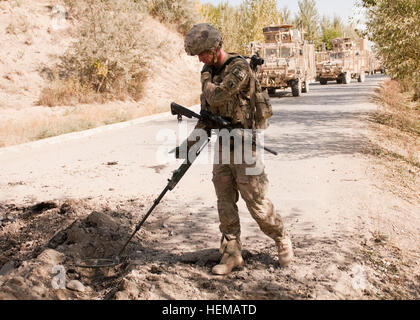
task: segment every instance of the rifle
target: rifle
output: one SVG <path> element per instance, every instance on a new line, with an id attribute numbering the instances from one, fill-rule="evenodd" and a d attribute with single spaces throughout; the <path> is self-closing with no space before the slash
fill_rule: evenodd
<path id="1" fill-rule="evenodd" d="M 171 113 L 178 116 L 178 120 L 182 119 L 182 115 L 188 118 L 195 118 L 202 121 L 207 124 L 209 128 L 229 128 L 232 126 L 231 122 L 225 119 L 220 116 L 215 115 L 208 111 L 201 109 L 199 114 L 176 103 L 172 101 L 171 106 Z M 257 143 L 255 138 L 253 135 L 252 140 L 254 145 L 265 150 L 266 151 L 275 155 L 279 155 L 277 152 L 267 147 L 261 145 Z"/>

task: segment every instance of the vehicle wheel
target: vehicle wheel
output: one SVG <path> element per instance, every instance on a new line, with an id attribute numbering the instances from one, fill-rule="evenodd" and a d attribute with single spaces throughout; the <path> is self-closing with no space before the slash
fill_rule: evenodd
<path id="1" fill-rule="evenodd" d="M 380 69 L 381 74 L 384 74 L 385 73 L 385 69 L 383 68 Z"/>
<path id="2" fill-rule="evenodd" d="M 292 90 L 292 95 L 295 97 L 300 96 L 302 92 L 302 83 L 300 79 L 294 81 L 291 88 Z"/>
<path id="3" fill-rule="evenodd" d="M 268 93 L 271 97 L 271 95 L 275 95 L 276 89 L 277 88 L 267 88 Z"/>
<path id="4" fill-rule="evenodd" d="M 340 77 L 336 79 L 337 84 L 342 84 L 342 82 L 343 82 L 341 77 Z"/>
<path id="5" fill-rule="evenodd" d="M 343 80 L 343 84 L 349 84 L 351 81 L 351 76 L 349 72 L 347 72 L 343 75 L 342 82 Z"/>
<path id="6" fill-rule="evenodd" d="M 326 85 L 328 81 L 325 79 L 320 79 L 320 84 L 322 85 Z"/>
<path id="7" fill-rule="evenodd" d="M 302 89 L 302 93 L 308 93 L 310 89 L 309 88 L 309 81 L 307 80 L 305 81 L 304 81 Z"/>
<path id="8" fill-rule="evenodd" d="M 363 83 L 365 80 L 365 75 L 363 71 L 359 76 L 358 78 L 358 82 L 359 82 Z"/>

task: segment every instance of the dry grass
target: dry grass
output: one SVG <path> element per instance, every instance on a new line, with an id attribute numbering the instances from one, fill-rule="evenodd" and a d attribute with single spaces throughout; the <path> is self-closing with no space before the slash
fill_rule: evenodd
<path id="1" fill-rule="evenodd" d="M 76 41 L 61 58 L 61 63 L 53 68 L 55 74 L 64 74 L 68 79 L 56 77 L 48 87 L 44 89 L 38 102 L 39 105 L 73 105 L 77 103 L 89 103 L 93 101 L 102 103 L 106 101 L 132 99 L 137 100 L 141 98 L 145 82 L 149 69 L 151 54 L 154 50 L 150 37 L 144 30 L 144 13 L 143 7 L 130 0 L 97 1 L 87 0 L 76 2 L 69 2 L 70 8 L 69 12 L 73 19 L 77 19 L 78 28 Z"/>
<path id="2" fill-rule="evenodd" d="M 73 107 L 61 107 L 61 112 L 55 110 L 51 113 L 39 114 L 35 116 L 20 117 L 9 121 L 0 123 L 0 147 L 9 146 L 37 140 L 50 137 L 72 132 L 85 130 L 101 126 L 124 121 L 165 111 L 154 107 L 144 106 L 137 103 L 111 103 L 103 105 L 93 104 L 80 105 Z"/>
<path id="3" fill-rule="evenodd" d="M 382 300 L 405 300 L 416 299 L 419 293 L 416 288 L 415 279 L 412 278 L 404 263 L 405 258 L 400 249 L 391 245 L 381 238 L 380 238 L 379 242 L 375 235 L 372 242 L 363 244 L 362 251 L 366 264 L 372 268 L 373 272 L 370 276 L 370 280 L 374 285 L 375 289 L 374 298 Z"/>
<path id="4" fill-rule="evenodd" d="M 8 2 L 12 8 L 16 7 L 20 7 L 23 3 L 23 0 L 0 0 L 0 5 L 2 1 L 3 2 Z M 2 8 L 1 6 L 0 8 Z"/>
<path id="5" fill-rule="evenodd" d="M 374 116 L 374 121 L 380 125 L 380 129 L 378 133 L 383 143 L 388 145 L 385 154 L 406 162 L 416 167 L 420 168 L 420 103 L 411 101 L 411 92 L 403 93 L 399 84 L 396 80 L 386 80 L 376 92 L 376 99 L 380 106 Z"/>
<path id="6" fill-rule="evenodd" d="M 386 80 L 376 92 L 375 99 L 378 105 L 378 110 L 373 116 L 370 136 L 371 142 L 367 147 L 375 160 L 371 169 L 373 173 L 380 182 L 376 187 L 414 205 L 412 209 L 404 210 L 395 205 L 396 211 L 387 212 L 378 211 L 372 225 L 372 236 L 370 243 L 364 244 L 363 252 L 366 259 L 366 263 L 371 266 L 374 272 L 370 275 L 370 282 L 374 284 L 375 290 L 375 297 L 379 299 L 418 299 L 420 293 L 419 289 L 418 246 L 418 229 L 417 216 L 414 207 L 420 207 L 420 132 L 419 128 L 420 114 L 419 104 L 412 101 L 412 92 L 405 92 L 400 83 L 394 80 Z"/>
<path id="7" fill-rule="evenodd" d="M 119 0 L 101 1 L 85 0 L 77 2 L 66 0 L 66 4 L 69 9 L 69 16 L 80 25 L 76 34 L 77 40 L 61 58 L 62 62 L 53 68 L 55 75 L 62 74 L 68 75 L 70 79 L 65 79 L 55 76 L 51 84 L 43 90 L 37 105 L 57 106 L 96 102 L 103 103 L 107 101 L 132 99 L 139 102 L 144 93 L 144 85 L 154 67 L 152 65 L 154 56 L 174 51 L 167 47 L 172 43 L 165 43 L 153 37 L 147 30 L 147 11 L 162 22 L 174 26 L 181 32 L 186 32 L 195 21 L 196 12 L 192 2 L 187 0 L 151 1 L 147 7 L 145 2 L 137 2 L 130 0 Z"/>
<path id="8" fill-rule="evenodd" d="M 398 82 L 394 80 L 386 80 L 376 92 L 375 99 L 379 106 L 378 110 L 373 117 L 373 127 L 371 139 L 370 153 L 374 154 L 378 159 L 378 163 L 383 169 L 383 173 L 385 178 L 384 183 L 391 192 L 412 202 L 420 204 L 420 107 L 418 102 L 411 101 L 412 93 L 403 93 Z"/>
<path id="9" fill-rule="evenodd" d="M 42 90 L 39 98 L 36 104 L 42 106 L 47 106 L 51 107 L 61 105 L 66 105 L 71 106 L 75 105 L 79 103 L 87 103 L 100 102 L 101 95 L 95 95 L 92 89 L 87 88 L 82 86 L 78 81 L 72 78 L 61 80 L 59 79 L 54 81 L 47 87 Z"/>
<path id="10" fill-rule="evenodd" d="M 146 78 L 146 73 L 142 76 L 138 76 L 127 84 L 116 86 L 112 92 L 99 92 L 96 90 L 88 83 L 83 84 L 72 76 L 66 79 L 55 79 L 46 87 L 42 91 L 36 105 L 53 107 L 56 106 L 73 106 L 78 104 L 101 103 L 105 103 L 108 101 L 118 100 L 123 101 L 129 98 L 138 101 L 142 96 L 144 88 L 144 82 Z"/>
<path id="11" fill-rule="evenodd" d="M 403 93 L 401 86 L 397 80 L 386 80 L 382 86 L 377 91 L 377 100 L 380 104 L 381 108 L 375 115 L 377 122 L 390 127 L 399 129 L 400 131 L 404 131 L 419 136 L 420 134 L 420 103 L 416 102 L 410 101 L 410 97 L 412 97 L 412 92 Z"/>

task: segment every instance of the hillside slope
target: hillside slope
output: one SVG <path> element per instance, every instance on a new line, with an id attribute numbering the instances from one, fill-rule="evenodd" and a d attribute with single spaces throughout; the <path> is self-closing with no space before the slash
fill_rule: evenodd
<path id="1" fill-rule="evenodd" d="M 78 21 L 67 19 L 55 25 L 56 17 L 51 9 L 61 1 L 45 0 L 24 0 L 17 2 L 0 2 L 0 42 L 8 45 L 0 47 L 0 147 L 21 143 L 63 133 L 91 128 L 105 124 L 126 120 L 149 114 L 168 110 L 171 100 L 187 105 L 197 104 L 200 90 L 199 77 L 200 65 L 196 58 L 187 56 L 183 49 L 183 40 L 182 35 L 147 16 L 145 26 L 152 41 L 159 41 L 159 52 L 152 52 L 154 58 L 150 66 L 151 71 L 146 82 L 144 95 L 139 101 L 111 102 L 102 105 L 98 104 L 52 107 L 40 106 L 36 105 L 42 90 L 50 84 L 50 70 L 60 59 L 73 40 Z"/>

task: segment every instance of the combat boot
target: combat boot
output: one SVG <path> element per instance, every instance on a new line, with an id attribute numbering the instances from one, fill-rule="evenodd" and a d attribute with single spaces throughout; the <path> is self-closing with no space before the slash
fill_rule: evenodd
<path id="1" fill-rule="evenodd" d="M 224 235 L 221 245 L 220 252 L 222 256 L 220 263 L 212 268 L 212 273 L 218 275 L 224 275 L 228 274 L 236 267 L 243 267 L 244 263 L 241 253 L 241 246 L 240 242 L 235 238 L 227 239 Z"/>
<path id="2" fill-rule="evenodd" d="M 278 240 L 275 241 L 278 251 L 279 261 L 280 265 L 284 267 L 290 264 L 294 255 L 294 254 L 291 241 L 289 237 L 285 237 L 285 238 Z"/>

